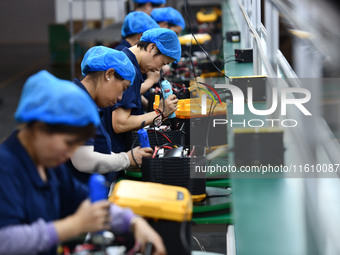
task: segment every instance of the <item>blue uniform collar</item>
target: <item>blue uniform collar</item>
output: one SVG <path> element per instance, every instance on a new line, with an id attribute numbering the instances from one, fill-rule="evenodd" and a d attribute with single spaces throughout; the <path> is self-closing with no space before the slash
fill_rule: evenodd
<path id="1" fill-rule="evenodd" d="M 73 83 L 74 83 L 79 87 L 85 91 L 91 98 L 92 99 L 91 95 L 89 93 L 86 88 L 79 79 L 75 78 L 74 77 Z"/>
<path id="2" fill-rule="evenodd" d="M 48 180 L 49 181 L 45 182 L 43 181 L 38 173 L 36 166 L 27 151 L 23 146 L 17 137 L 19 130 L 15 130 L 9 137 L 5 142 L 5 143 L 8 147 L 10 151 L 12 151 L 13 155 L 17 155 L 17 157 L 20 162 L 25 168 L 25 170 L 29 172 L 28 176 L 29 175 L 32 181 L 36 187 L 43 188 L 47 188 L 50 186 L 56 186 L 59 184 L 55 176 L 51 171 L 54 171 L 49 168 L 46 169 L 46 172 Z"/>
<path id="3" fill-rule="evenodd" d="M 92 101 L 96 104 L 95 101 L 94 101 L 89 93 L 86 88 L 79 79 L 75 78 L 74 77 L 73 83 L 74 83 L 79 87 L 85 91 L 90 97 Z"/>
<path id="4" fill-rule="evenodd" d="M 135 55 L 127 48 L 124 48 L 122 51 L 126 54 L 131 61 L 132 63 L 135 67 L 136 72 L 136 76 L 135 81 L 137 77 L 140 77 L 141 81 L 141 83 L 144 82 L 140 67 L 139 66 L 138 62 Z"/>
<path id="5" fill-rule="evenodd" d="M 122 39 L 120 43 L 120 45 L 123 45 L 128 48 L 132 46 L 127 40 L 123 39 Z"/>

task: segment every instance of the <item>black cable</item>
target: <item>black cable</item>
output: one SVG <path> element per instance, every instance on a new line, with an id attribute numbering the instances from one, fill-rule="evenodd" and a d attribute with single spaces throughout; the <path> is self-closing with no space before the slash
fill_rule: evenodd
<path id="1" fill-rule="evenodd" d="M 212 119 L 212 115 L 213 117 L 212 112 L 213 112 L 212 109 L 213 107 L 212 106 L 214 101 L 212 100 L 209 111 L 208 120 L 209 118 L 207 125 L 206 140 L 206 147 L 208 147 L 209 151 L 212 152 L 212 150 L 209 144 L 209 137 L 210 123 Z M 216 107 L 218 103 L 217 100 L 214 106 L 214 110 L 215 108 Z"/>
<path id="2" fill-rule="evenodd" d="M 236 61 L 238 60 L 234 59 L 232 60 L 227 60 L 223 63 L 225 64 L 231 62 Z"/>
<path id="3" fill-rule="evenodd" d="M 141 168 L 141 165 L 138 164 L 134 156 L 133 150 L 134 148 L 134 146 L 137 140 L 138 136 L 136 136 L 136 139 L 135 137 L 134 141 L 131 146 L 131 154 L 134 161 L 136 165 L 140 168 Z M 145 121 L 143 121 L 140 126 L 140 129 L 143 129 L 145 125 Z"/>
<path id="4" fill-rule="evenodd" d="M 164 116 L 165 108 L 165 101 L 164 96 L 163 98 L 163 114 Z M 161 80 L 160 82 L 161 78 L 160 80 L 158 82 L 160 88 L 162 88 L 161 84 Z M 162 95 L 163 96 L 163 92 Z M 172 87 L 172 84 L 171 85 Z"/>
<path id="5" fill-rule="evenodd" d="M 214 195 L 206 196 L 205 199 L 211 198 L 222 197 L 227 197 L 231 195 L 232 193 L 232 192 L 228 194 Z"/>
<path id="6" fill-rule="evenodd" d="M 235 55 L 230 55 L 224 58 L 224 60 L 226 60 L 231 57 L 235 57 Z"/>
<path id="7" fill-rule="evenodd" d="M 189 50 L 190 55 L 189 56 L 193 72 L 194 78 L 195 78 L 197 77 L 194 64 L 192 58 L 192 39 L 191 37 L 191 42 Z"/>
<path id="8" fill-rule="evenodd" d="M 158 137 L 157 138 L 158 134 L 162 134 L 163 136 L 163 138 L 164 136 L 166 140 L 170 140 L 172 144 L 172 141 L 168 135 L 167 135 L 163 132 L 159 130 L 156 130 L 155 126 L 154 129 L 156 140 L 157 145 L 159 144 Z"/>
<path id="9" fill-rule="evenodd" d="M 184 4 L 186 17 L 189 25 L 189 27 L 193 37 L 195 40 L 197 44 L 209 60 L 215 68 L 219 73 L 224 74 L 222 75 L 228 79 L 230 78 L 220 70 L 211 59 L 209 55 L 201 45 L 196 38 L 193 32 L 193 31 L 190 20 L 189 21 L 188 9 L 187 11 L 188 6 L 188 2 L 189 1 L 185 0 L 185 6 Z"/>
<path id="10" fill-rule="evenodd" d="M 139 169 L 141 167 L 137 162 L 134 156 L 133 151 L 134 146 L 137 140 L 138 136 L 136 136 L 136 139 L 135 137 L 133 144 L 132 142 L 131 150 L 131 154 L 134 161 L 137 167 L 138 165 Z"/>
<path id="11" fill-rule="evenodd" d="M 158 145 L 159 143 L 157 133 L 155 125 L 154 127 L 155 136 L 156 140 L 156 144 Z"/>
<path id="12" fill-rule="evenodd" d="M 161 115 L 157 115 L 153 120 L 152 123 L 154 128 L 156 141 L 157 145 L 159 143 L 158 138 L 156 134 L 156 127 L 155 123 L 154 123 L 157 118 L 161 117 Z"/>
<path id="13" fill-rule="evenodd" d="M 183 246 L 186 251 L 185 255 L 186 254 L 191 254 L 191 248 L 189 244 L 187 239 L 186 238 L 186 227 L 187 221 L 183 220 L 181 223 L 180 228 L 180 238 Z"/>

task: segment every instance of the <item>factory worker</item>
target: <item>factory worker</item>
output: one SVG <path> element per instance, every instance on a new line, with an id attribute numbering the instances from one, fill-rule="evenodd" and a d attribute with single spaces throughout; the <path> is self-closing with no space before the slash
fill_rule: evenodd
<path id="1" fill-rule="evenodd" d="M 121 50 L 126 47 L 130 47 L 137 44 L 141 37 L 144 32 L 149 29 L 156 28 L 160 28 L 156 21 L 147 14 L 139 11 L 135 11 L 130 13 L 125 17 L 122 28 L 121 33 L 123 38 L 119 45 L 114 49 Z M 160 72 L 156 71 L 154 72 L 150 72 L 144 75 L 143 76 L 144 82 L 142 86 L 149 88 L 159 81 L 160 77 Z M 142 95 L 141 98 L 142 102 L 144 101 L 147 105 L 147 99 Z M 144 94 L 147 91 L 141 91 L 141 94 Z"/>
<path id="2" fill-rule="evenodd" d="M 171 95 L 167 100 L 161 102 L 158 112 L 154 112 L 144 113 L 143 107 L 141 102 L 140 89 L 143 81 L 142 74 L 158 71 L 164 66 L 174 61 L 179 61 L 181 56 L 181 47 L 177 35 L 172 30 L 161 28 L 146 30 L 137 45 L 130 48 L 123 48 L 123 52 L 129 57 L 136 69 L 136 77 L 132 86 L 124 92 L 122 100 L 118 101 L 111 110 L 105 109 L 106 112 L 113 110 L 111 119 L 109 114 L 105 114 L 105 127 L 111 134 L 112 148 L 114 152 L 126 151 L 130 148 L 126 148 L 126 132 L 139 129 L 143 122 L 147 125 L 152 124 L 155 117 L 160 116 L 167 117 L 177 109 L 177 104 L 178 100 L 175 95 Z"/>
<path id="3" fill-rule="evenodd" d="M 74 79 L 74 83 L 89 94 L 99 108 L 112 107 L 116 102 L 122 98 L 123 91 L 130 87 L 134 86 L 132 84 L 135 78 L 135 68 L 127 56 L 123 52 L 102 46 L 96 46 L 89 49 L 82 60 L 81 67 L 82 74 L 85 76 L 82 80 Z M 138 164 L 142 163 L 142 157 L 148 157 L 152 156 L 152 148 L 134 148 L 132 157 L 132 151 L 116 154 L 112 152 L 110 137 L 102 124 L 97 128 L 95 138 L 87 141 L 84 145 L 79 147 L 71 158 L 72 165 L 76 170 L 72 172 L 79 179 L 86 183 L 90 173 L 97 172 L 104 174 L 108 181 L 113 181 L 118 171 L 132 166 L 136 166 L 136 162 L 133 160 L 133 155 Z M 106 113 L 99 109 L 99 113 L 102 119 Z"/>
<path id="4" fill-rule="evenodd" d="M 135 11 L 140 11 L 144 12 L 149 15 L 150 15 L 153 9 L 161 7 L 164 7 L 166 3 L 166 0 L 134 0 L 135 4 Z"/>
<path id="5" fill-rule="evenodd" d="M 130 47 L 137 44 L 137 43 L 140 39 L 143 33 L 144 32 L 149 29 L 155 28 L 159 28 L 159 26 L 155 20 L 145 13 L 140 11 L 136 11 L 128 14 L 125 18 L 122 26 L 121 33 L 123 39 L 117 47 L 114 48 L 117 50 L 121 50 L 126 47 Z"/>
<path id="6" fill-rule="evenodd" d="M 116 232 L 128 232 L 133 229 L 136 241 L 143 245 L 151 241 L 156 248 L 159 254 L 164 254 L 164 247 L 158 234 L 141 218 L 134 215 L 131 210 L 122 208 L 104 200 L 93 203 L 89 203 L 87 186 L 77 181 L 63 163 L 69 158 L 80 145 L 95 133 L 95 128 L 100 122 L 96 105 L 86 92 L 80 89 L 71 82 L 58 79 L 46 71 L 40 71 L 26 81 L 15 115 L 16 120 L 22 123 L 0 146 L 0 254 L 33 254 L 48 255 L 57 254 L 57 244 L 85 233 L 110 229 Z"/>
<path id="7" fill-rule="evenodd" d="M 178 36 L 185 28 L 185 21 L 181 13 L 175 9 L 171 7 L 166 7 L 162 8 L 159 8 L 153 9 L 151 13 L 151 17 L 158 23 L 160 27 L 165 28 L 167 28 L 173 30 Z"/>

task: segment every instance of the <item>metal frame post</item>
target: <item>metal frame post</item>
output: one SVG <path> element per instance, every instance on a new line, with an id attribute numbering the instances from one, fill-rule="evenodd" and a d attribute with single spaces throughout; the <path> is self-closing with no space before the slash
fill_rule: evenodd
<path id="1" fill-rule="evenodd" d="M 83 5 L 82 3 L 83 18 L 83 30 L 87 29 L 88 28 L 87 23 L 87 11 L 86 7 L 87 9 L 86 1 L 88 0 L 84 0 L 82 1 Z"/>
<path id="2" fill-rule="evenodd" d="M 279 18 L 278 11 L 274 5 L 268 0 L 266 0 L 265 5 L 265 26 L 267 30 L 267 52 L 268 58 L 276 74 L 277 74 L 278 66 L 277 54 L 279 47 Z"/>
<path id="3" fill-rule="evenodd" d="M 244 27 L 242 31 L 244 32 L 242 40 L 243 39 L 245 40 L 245 44 L 244 47 L 247 48 L 252 48 L 252 37 L 247 24 L 246 22 L 243 22 L 243 27 Z M 249 17 L 251 17 L 252 16 L 251 11 L 251 0 L 244 0 L 244 6 L 245 10 Z"/>
<path id="4" fill-rule="evenodd" d="M 75 64 L 74 47 L 74 31 L 73 14 L 73 0 L 69 0 L 69 17 L 70 35 L 70 42 L 69 40 L 70 48 L 70 56 L 71 74 L 71 78 L 72 80 L 75 75 L 75 70 L 74 66 Z"/>
<path id="5" fill-rule="evenodd" d="M 101 0 L 100 3 L 101 7 L 100 5 L 101 9 L 101 29 L 104 29 L 105 13 L 104 0 Z"/>
<path id="6" fill-rule="evenodd" d="M 252 17 L 251 17 L 254 28 L 260 36 L 261 34 L 261 0 L 252 0 Z M 254 75 L 261 75 L 262 73 L 262 63 L 258 48 L 261 45 L 257 45 L 255 37 L 253 39 L 253 71 Z"/>

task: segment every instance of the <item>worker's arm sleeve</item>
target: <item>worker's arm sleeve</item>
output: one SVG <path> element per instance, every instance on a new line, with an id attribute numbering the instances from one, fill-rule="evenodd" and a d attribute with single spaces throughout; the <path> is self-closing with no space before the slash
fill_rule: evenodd
<path id="1" fill-rule="evenodd" d="M 117 205 L 113 204 L 112 203 L 110 207 L 111 227 L 113 232 L 116 233 L 126 233 L 130 231 L 130 224 L 131 220 L 135 215 L 132 211 L 132 210 L 127 208 L 123 208 Z"/>
<path id="2" fill-rule="evenodd" d="M 72 163 L 76 169 L 82 172 L 90 173 L 97 172 L 103 174 L 114 171 L 119 171 L 127 168 L 130 166 L 130 162 L 128 156 L 125 152 L 119 153 L 104 154 L 104 153 L 95 152 L 93 146 L 80 146 L 73 155 L 71 159 Z"/>
<path id="3" fill-rule="evenodd" d="M 13 225 L 4 227 L 0 229 L 0 254 L 14 254 L 18 255 L 23 254 L 37 254 L 44 251 L 47 251 L 56 246 L 59 241 L 57 233 L 52 221 L 47 224 L 44 220 L 40 219 L 39 220 L 29 225 Z"/>

